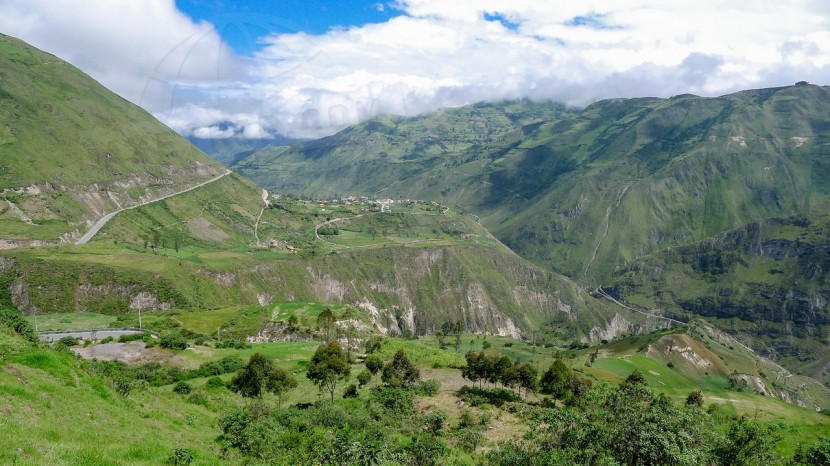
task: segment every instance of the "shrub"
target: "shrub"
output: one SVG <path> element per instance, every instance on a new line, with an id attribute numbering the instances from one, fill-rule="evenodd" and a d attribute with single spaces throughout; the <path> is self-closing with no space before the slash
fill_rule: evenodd
<path id="1" fill-rule="evenodd" d="M 106 337 L 99 342 L 102 344 L 110 343 L 116 340 L 111 336 L 108 336 Z"/>
<path id="2" fill-rule="evenodd" d="M 185 448 L 175 448 L 170 454 L 166 460 L 166 464 L 178 466 L 186 466 L 190 464 L 194 460 L 195 456 L 193 451 L 189 449 Z"/>
<path id="3" fill-rule="evenodd" d="M 208 379 L 205 384 L 205 389 L 214 389 L 225 388 L 226 386 L 223 380 L 217 376 L 213 376 Z"/>
<path id="4" fill-rule="evenodd" d="M 372 399 L 384 408 L 390 414 L 398 418 L 402 418 L 410 414 L 414 411 L 414 402 L 411 391 L 405 389 L 385 386 L 380 386 L 372 389 Z"/>
<path id="5" fill-rule="evenodd" d="M 416 390 L 416 394 L 423 396 L 433 396 L 437 395 L 439 391 L 441 386 L 440 381 L 432 379 L 422 381 L 417 385 Z"/>
<path id="6" fill-rule="evenodd" d="M 187 348 L 187 339 L 178 331 L 170 331 L 172 332 L 167 332 L 160 337 L 158 344 L 160 347 L 175 350 L 183 350 Z"/>
<path id="7" fill-rule="evenodd" d="M 485 437 L 480 431 L 466 428 L 457 431 L 454 435 L 455 445 L 462 450 L 471 453 L 475 451 L 477 447 L 484 443 Z"/>
<path id="8" fill-rule="evenodd" d="M 689 394 L 687 398 L 685 403 L 687 407 L 702 407 L 704 403 L 704 398 L 700 390 L 695 390 Z"/>
<path id="9" fill-rule="evenodd" d="M 192 387 L 186 382 L 181 381 L 176 384 L 173 389 L 173 392 L 179 394 L 186 395 L 192 392 Z"/>
<path id="10" fill-rule="evenodd" d="M 191 393 L 187 396 L 187 401 L 194 404 L 206 407 L 209 407 L 209 401 L 207 396 L 202 390 L 196 390 Z"/>
<path id="11" fill-rule="evenodd" d="M 39 340 L 30 323 L 16 310 L 4 308 L 0 310 L 0 325 L 8 326 L 11 330 L 32 342 L 38 342 Z"/>
<path id="12" fill-rule="evenodd" d="M 350 398 L 358 398 L 357 386 L 354 384 L 349 384 L 351 385 L 347 386 L 343 394 L 343 398 L 345 399 Z"/>
<path id="13" fill-rule="evenodd" d="M 372 378 L 372 374 L 367 370 L 364 369 L 364 370 L 359 373 L 357 377 L 358 382 L 360 386 L 360 387 L 364 387 L 369 384 Z"/>
<path id="14" fill-rule="evenodd" d="M 376 355 L 372 354 L 365 358 L 364 364 L 367 370 L 373 375 L 378 373 L 383 367 L 383 362 L 381 358 Z"/>
<path id="15" fill-rule="evenodd" d="M 444 411 L 439 409 L 431 410 L 424 418 L 425 424 L 425 430 L 433 434 L 440 434 L 443 430 L 447 421 L 447 415 Z"/>
<path id="16" fill-rule="evenodd" d="M 216 344 L 216 348 L 241 349 L 247 349 L 252 348 L 251 344 L 243 340 L 235 339 L 227 339 Z"/>

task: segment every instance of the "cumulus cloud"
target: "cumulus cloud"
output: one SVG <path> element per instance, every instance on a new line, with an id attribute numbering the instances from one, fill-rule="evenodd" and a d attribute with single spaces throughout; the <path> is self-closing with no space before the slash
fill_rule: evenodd
<path id="1" fill-rule="evenodd" d="M 248 57 L 233 57 L 211 24 L 195 23 L 175 9 L 172 0 L 139 1 L 111 2 L 99 0 L 93 9 L 89 0 L 7 0 L 0 5 L 0 28 L 74 62 L 126 97 L 144 106 L 182 134 L 212 137 L 266 137 L 279 134 L 294 138 L 321 136 L 382 113 L 413 115 L 443 107 L 522 97 L 583 105 L 608 97 L 661 96 L 688 93 L 713 96 L 747 88 L 790 84 L 804 79 L 824 85 L 830 65 L 830 6 L 822 0 L 758 1 L 733 5 L 717 0 L 593 0 L 589 2 L 552 2 L 537 0 L 403 0 L 377 4 L 403 13 L 383 23 L 336 29 L 317 35 L 291 31 L 279 17 L 255 14 L 235 20 L 234 25 L 261 44 L 260 51 Z"/>

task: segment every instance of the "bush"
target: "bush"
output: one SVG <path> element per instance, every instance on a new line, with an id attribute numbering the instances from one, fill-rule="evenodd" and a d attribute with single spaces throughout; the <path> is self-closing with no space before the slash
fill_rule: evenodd
<path id="1" fill-rule="evenodd" d="M 367 370 L 373 375 L 378 373 L 383 367 L 383 362 L 381 358 L 375 354 L 371 354 L 365 359 L 364 363 Z"/>
<path id="2" fill-rule="evenodd" d="M 174 350 L 183 350 L 187 348 L 187 339 L 178 331 L 171 331 L 163 334 L 159 340 L 158 345 L 163 348 L 166 348 Z"/>
<path id="3" fill-rule="evenodd" d="M 498 407 L 502 406 L 505 402 L 516 402 L 521 401 L 521 397 L 512 391 L 500 388 L 491 390 L 472 387 L 467 386 L 463 386 L 457 393 L 460 398 L 472 406 L 480 406 L 486 404 L 490 404 Z"/>
<path id="4" fill-rule="evenodd" d="M 69 347 L 74 346 L 79 344 L 79 340 L 77 338 L 70 336 L 65 336 L 67 337 L 63 337 L 55 344 L 57 345 L 58 344 L 63 345 Z"/>
<path id="5" fill-rule="evenodd" d="M 364 370 L 359 373 L 357 377 L 358 382 L 360 386 L 360 387 L 364 387 L 369 384 L 372 378 L 372 374 L 367 370 L 364 369 Z"/>
<path id="6" fill-rule="evenodd" d="M 108 336 L 106 337 L 99 342 L 102 344 L 110 343 L 116 340 L 111 336 Z"/>
<path id="7" fill-rule="evenodd" d="M 190 464 L 194 460 L 195 456 L 193 451 L 189 449 L 185 448 L 175 448 L 170 454 L 166 460 L 166 464 L 178 466 L 186 466 Z"/>
<path id="8" fill-rule="evenodd" d="M 226 386 L 223 380 L 217 376 L 213 376 L 208 379 L 205 384 L 205 389 L 214 389 L 225 388 Z"/>
<path id="9" fill-rule="evenodd" d="M 343 398 L 345 399 L 350 398 L 358 398 L 357 386 L 354 384 L 349 384 L 351 385 L 347 386 L 343 394 Z"/>
<path id="10" fill-rule="evenodd" d="M 440 390 L 441 385 L 439 380 L 432 379 L 428 379 L 420 382 L 416 387 L 416 394 L 423 396 L 433 396 L 437 395 Z"/>
<path id="11" fill-rule="evenodd" d="M 484 443 L 485 437 L 480 431 L 466 428 L 457 431 L 454 435 L 455 445 L 462 450 L 472 454 L 480 445 Z"/>
<path id="12" fill-rule="evenodd" d="M 190 394 L 192 390 L 192 387 L 186 382 L 181 381 L 183 382 L 179 382 L 173 387 L 173 392 L 178 394 L 185 395 Z"/>
<path id="13" fill-rule="evenodd" d="M 384 386 L 380 386 L 372 389 L 372 400 L 380 405 L 390 414 L 398 418 L 402 418 L 410 414 L 414 411 L 414 401 L 411 392 L 407 389 Z"/>
<path id="14" fill-rule="evenodd" d="M 125 334 L 120 336 L 117 341 L 120 343 L 124 343 L 143 340 L 148 337 L 148 334 L 138 333 L 133 334 Z"/>
<path id="15" fill-rule="evenodd" d="M 4 325 L 10 328 L 11 330 L 32 342 L 37 343 L 39 339 L 30 323 L 16 310 L 4 308 L 0 310 L 0 325 Z"/>
<path id="16" fill-rule="evenodd" d="M 253 348 L 251 344 L 243 340 L 235 339 L 227 339 L 217 343 L 215 348 L 240 349 L 246 349 Z"/>
<path id="17" fill-rule="evenodd" d="M 196 390 L 188 395 L 187 400 L 188 402 L 205 407 L 209 407 L 209 401 L 207 396 L 202 390 Z"/>
<path id="18" fill-rule="evenodd" d="M 440 434 L 443 430 L 447 421 L 447 415 L 444 411 L 439 409 L 431 410 L 424 418 L 425 424 L 425 430 L 433 434 Z"/>

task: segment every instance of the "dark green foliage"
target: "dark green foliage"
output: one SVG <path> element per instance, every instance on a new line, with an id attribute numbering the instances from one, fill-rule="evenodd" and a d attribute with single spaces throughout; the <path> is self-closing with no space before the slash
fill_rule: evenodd
<path id="1" fill-rule="evenodd" d="M 158 346 L 165 348 L 176 350 L 183 350 L 187 348 L 188 342 L 186 337 L 179 331 L 169 331 L 162 334 L 159 340 Z"/>
<path id="2" fill-rule="evenodd" d="M 311 360 L 307 370 L 306 376 L 316 384 L 321 390 L 325 389 L 329 391 L 332 402 L 338 381 L 346 378 L 350 373 L 350 366 L 345 354 L 340 344 L 336 341 L 330 341 L 319 346 Z"/>
<path id="3" fill-rule="evenodd" d="M 396 353 L 391 361 L 384 365 L 383 371 L 381 379 L 387 385 L 393 387 L 408 387 L 412 385 L 420 379 L 420 371 L 409 359 L 403 350 L 399 349 Z"/>
<path id="4" fill-rule="evenodd" d="M 487 389 L 474 387 L 462 386 L 457 393 L 460 398 L 472 406 L 481 406 L 486 404 L 490 404 L 499 407 L 508 402 L 518 402 L 522 400 L 515 392 L 501 388 Z"/>
<path id="5" fill-rule="evenodd" d="M 538 426 L 530 431 L 526 440 L 518 440 L 502 445 L 488 454 L 490 464 L 504 465 L 607 464 L 646 465 L 654 464 L 691 465 L 707 464 L 712 459 L 711 446 L 715 439 L 711 423 L 700 410 L 691 411 L 676 407 L 664 395 L 654 395 L 644 384 L 633 382 L 614 387 L 598 384 L 582 397 L 577 405 L 558 409 L 539 408 L 533 415 L 533 425 Z"/>
<path id="6" fill-rule="evenodd" d="M 394 409 L 395 402 L 390 401 L 401 389 L 387 388 L 381 391 L 388 403 L 379 402 L 374 396 L 369 402 L 358 399 L 339 400 L 333 403 L 319 402 L 302 409 L 298 407 L 276 410 L 257 404 L 234 409 L 220 419 L 219 426 L 222 432 L 218 440 L 225 450 L 235 449 L 255 463 L 287 465 L 314 464 L 355 465 L 404 464 L 439 464 L 447 451 L 446 445 L 432 436 L 407 432 L 414 425 L 421 425 L 424 420 L 417 418 L 415 409 Z"/>
<path id="7" fill-rule="evenodd" d="M 225 384 L 221 378 L 214 376 L 208 379 L 205 384 L 205 389 L 217 389 L 226 388 Z"/>
<path id="8" fill-rule="evenodd" d="M 367 356 L 364 362 L 366 369 L 370 371 L 373 375 L 378 373 L 383 367 L 383 360 L 378 356 L 374 354 L 369 354 L 371 355 Z"/>
<path id="9" fill-rule="evenodd" d="M 725 436 L 716 447 L 714 453 L 722 466 L 759 465 L 772 464 L 774 457 L 774 444 L 780 438 L 771 426 L 750 420 L 745 417 L 741 417 L 731 423 Z"/>
<path id="10" fill-rule="evenodd" d="M 355 384 L 351 384 L 346 387 L 344 391 L 343 396 L 344 399 L 353 398 L 358 398 L 357 386 Z"/>
<path id="11" fill-rule="evenodd" d="M 33 328 L 29 322 L 23 318 L 21 314 L 16 310 L 5 308 L 0 308 L 0 325 L 3 325 L 9 328 L 16 333 L 22 336 L 31 342 L 38 342 L 39 340 Z"/>
<path id="12" fill-rule="evenodd" d="M 427 379 L 429 380 L 424 380 L 417 384 L 415 388 L 415 392 L 419 395 L 424 396 L 433 396 L 437 395 L 440 390 L 441 385 L 440 381 L 433 379 Z"/>
<path id="13" fill-rule="evenodd" d="M 297 386 L 297 381 L 292 375 L 283 369 L 276 366 L 260 353 L 254 353 L 247 364 L 231 381 L 230 388 L 245 397 L 252 398 L 260 398 L 265 391 L 270 391 L 278 396 L 280 405 L 284 394 Z"/>
<path id="14" fill-rule="evenodd" d="M 446 427 L 447 419 L 447 413 L 439 409 L 434 409 L 427 414 L 424 419 L 425 425 L 425 430 L 430 433 L 436 435 L 440 435 Z"/>
<path id="15" fill-rule="evenodd" d="M 411 391 L 403 388 L 383 386 L 379 386 L 371 389 L 371 402 L 380 405 L 387 415 L 403 418 L 410 415 L 414 412 L 414 400 Z"/>
<path id="16" fill-rule="evenodd" d="M 166 460 L 166 464 L 170 465 L 181 466 L 185 466 L 190 465 L 195 458 L 195 454 L 191 449 L 183 448 L 175 448 L 170 454 Z"/>
<path id="17" fill-rule="evenodd" d="M 704 403 L 704 396 L 700 390 L 695 390 L 689 394 L 685 402 L 687 407 L 691 407 L 693 406 L 698 407 L 702 407 Z"/>
<path id="18" fill-rule="evenodd" d="M 192 389 L 191 385 L 186 382 L 182 381 L 177 383 L 176 384 L 173 388 L 173 392 L 178 394 L 185 395 L 190 394 L 192 390 Z"/>
<path id="19" fill-rule="evenodd" d="M 226 339 L 216 344 L 217 348 L 242 349 L 248 349 L 252 347 L 252 345 L 246 341 L 238 339 Z"/>
<path id="20" fill-rule="evenodd" d="M 791 464 L 801 466 L 825 466 L 830 465 L 830 439 L 822 437 L 805 451 L 800 445 Z"/>
<path id="21" fill-rule="evenodd" d="M 440 438 L 430 434 L 423 434 L 414 438 L 411 443 L 405 450 L 406 454 L 403 461 L 404 464 L 414 466 L 434 466 L 443 464 L 442 459 L 447 453 L 447 447 Z"/>
<path id="22" fill-rule="evenodd" d="M 358 382 L 360 386 L 360 387 L 364 387 L 369 384 L 372 378 L 372 373 L 365 369 L 359 373 L 357 377 Z"/>
<path id="23" fill-rule="evenodd" d="M 571 387 L 571 382 L 574 377 L 573 372 L 565 363 L 562 359 L 557 358 L 549 368 L 542 375 L 539 385 L 541 393 L 551 395 L 557 398 L 565 398 Z"/>

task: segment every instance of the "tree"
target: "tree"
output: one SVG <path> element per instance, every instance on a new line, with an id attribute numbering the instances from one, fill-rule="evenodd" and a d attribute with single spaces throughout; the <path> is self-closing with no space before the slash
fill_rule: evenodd
<path id="1" fill-rule="evenodd" d="M 382 381 L 389 386 L 394 387 L 404 387 L 409 386 L 420 379 L 420 372 L 410 361 L 403 350 L 399 349 L 394 356 L 392 360 L 384 366 L 382 376 Z"/>
<path id="2" fill-rule="evenodd" d="M 334 315 L 330 309 L 325 309 L 318 315 L 316 323 L 319 330 L 321 330 L 324 338 L 323 341 L 326 342 L 330 341 L 334 338 L 336 326 L 336 320 Z"/>
<path id="3" fill-rule="evenodd" d="M 685 403 L 687 407 L 702 407 L 704 403 L 704 398 L 701 391 L 695 390 L 690 393 L 687 398 Z"/>
<path id="4" fill-rule="evenodd" d="M 308 367 L 306 376 L 316 384 L 320 390 L 327 389 L 330 393 L 331 402 L 334 398 L 334 394 L 338 381 L 346 378 L 350 373 L 350 366 L 342 347 L 337 341 L 330 341 L 319 346 L 312 358 Z"/>
<path id="5" fill-rule="evenodd" d="M 383 362 L 381 358 L 374 354 L 372 354 L 365 358 L 364 364 L 367 370 L 373 375 L 378 373 L 383 367 Z"/>
<path id="6" fill-rule="evenodd" d="M 538 372 L 535 366 L 530 363 L 518 363 L 514 365 L 515 374 L 513 379 L 520 389 L 524 389 L 525 395 L 526 395 L 528 391 L 535 392 L 538 384 Z"/>
<path id="7" fill-rule="evenodd" d="M 372 376 L 372 374 L 367 370 L 365 369 L 359 373 L 357 379 L 360 386 L 362 388 L 369 384 L 371 382 Z"/>
<path id="8" fill-rule="evenodd" d="M 276 366 L 260 353 L 254 353 L 248 363 L 231 381 L 230 388 L 245 397 L 252 398 L 260 398 L 264 391 L 269 391 L 278 396 L 278 404 L 281 405 L 283 395 L 297 386 L 297 382 L 293 375 L 281 368 Z"/>
<path id="9" fill-rule="evenodd" d="M 573 374 L 572 370 L 566 365 L 562 359 L 557 358 L 547 371 L 543 374 L 539 385 L 542 393 L 551 395 L 557 398 L 562 398 L 566 396 Z"/>

